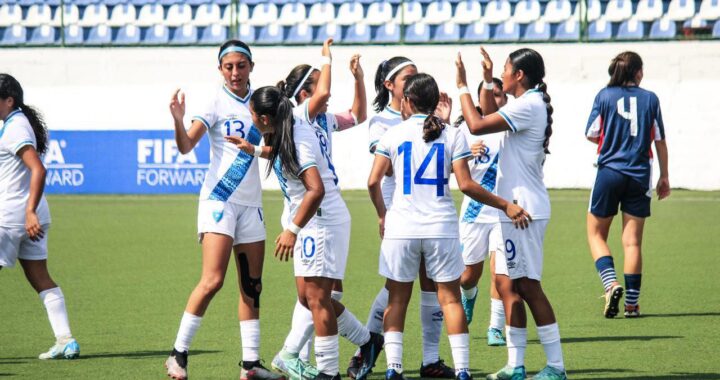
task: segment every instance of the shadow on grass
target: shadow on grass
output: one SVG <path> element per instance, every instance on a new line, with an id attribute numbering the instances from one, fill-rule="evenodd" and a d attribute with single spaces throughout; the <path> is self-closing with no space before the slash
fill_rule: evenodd
<path id="1" fill-rule="evenodd" d="M 592 337 L 562 338 L 561 340 L 563 344 L 574 343 L 601 342 L 633 341 L 648 341 L 664 339 L 681 339 L 685 337 L 681 336 L 601 336 L 599 337 Z M 528 340 L 528 343 L 540 343 L 536 338 L 532 340 Z"/>
<path id="2" fill-rule="evenodd" d="M 106 358 L 116 358 L 139 359 L 153 357 L 166 357 L 170 354 L 168 350 L 161 350 L 156 351 L 144 351 L 122 352 L 114 352 L 83 354 L 77 360 L 101 359 Z M 11 358 L 0 358 L 0 364 L 25 364 L 31 360 L 38 360 L 34 357 L 13 357 Z M 218 350 L 194 350 L 190 352 L 193 356 L 205 354 L 212 354 L 222 352 Z"/>
<path id="3" fill-rule="evenodd" d="M 10 373 L 0 373 L 0 377 L 5 377 L 16 376 L 16 374 Z"/>
<path id="4" fill-rule="evenodd" d="M 678 313 L 656 314 L 642 314 L 642 318 L 663 318 L 684 317 L 695 317 L 716 316 L 720 316 L 720 312 L 698 312 L 696 313 Z"/>
<path id="5" fill-rule="evenodd" d="M 622 376 L 614 377 L 610 376 L 596 377 L 581 377 L 573 376 L 573 379 L 582 380 L 582 379 L 605 380 L 630 379 L 637 380 L 649 380 L 672 379 L 688 379 L 711 380 L 720 380 L 720 373 L 698 373 L 676 372 L 659 375 L 642 375 Z M 578 371 L 570 371 L 570 375 L 578 373 Z"/>

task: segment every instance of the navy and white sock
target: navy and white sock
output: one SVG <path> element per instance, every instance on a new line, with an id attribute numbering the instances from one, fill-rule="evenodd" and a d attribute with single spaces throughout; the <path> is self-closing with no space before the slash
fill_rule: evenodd
<path id="1" fill-rule="evenodd" d="M 641 283 L 642 274 L 625 274 L 625 284 L 626 288 L 625 303 L 626 306 L 637 306 L 639 302 Z"/>
<path id="2" fill-rule="evenodd" d="M 596 269 L 599 275 L 606 293 L 609 290 L 614 282 L 617 282 L 617 276 L 614 267 L 614 262 L 612 256 L 604 256 L 595 261 Z"/>

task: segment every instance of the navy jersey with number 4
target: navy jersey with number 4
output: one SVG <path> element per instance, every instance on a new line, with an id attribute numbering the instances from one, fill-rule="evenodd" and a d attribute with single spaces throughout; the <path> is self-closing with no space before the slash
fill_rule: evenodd
<path id="1" fill-rule="evenodd" d="M 598 138 L 598 167 L 608 167 L 631 177 L 643 184 L 651 184 L 652 156 L 651 145 L 653 141 L 665 140 L 665 134 L 658 97 L 652 92 L 635 86 L 630 87 L 607 87 L 601 90 L 596 96 L 586 129 L 586 136 Z"/>

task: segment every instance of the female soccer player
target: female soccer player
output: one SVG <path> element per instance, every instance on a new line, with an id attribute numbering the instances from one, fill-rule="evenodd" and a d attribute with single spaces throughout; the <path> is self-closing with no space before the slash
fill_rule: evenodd
<path id="1" fill-rule="evenodd" d="M 36 109 L 24 103 L 24 92 L 19 82 L 11 75 L 3 73 L 0 76 L 0 118 L 3 122 L 0 132 L 0 267 L 14 267 L 16 259 L 20 262 L 28 281 L 39 295 L 46 309 L 51 326 L 56 338 L 56 343 L 46 352 L 39 355 L 39 359 L 74 359 L 80 356 L 80 347 L 71 334 L 63 292 L 50 276 L 47 266 L 47 240 L 51 221 L 49 208 L 43 193 L 46 171 L 39 156 L 46 152 L 48 141 L 48 132 L 42 117 Z"/>
<path id="2" fill-rule="evenodd" d="M 525 379 L 524 356 L 527 338 L 525 303 L 529 306 L 536 323 L 539 338 L 548 359 L 547 366 L 536 375 L 533 379 L 566 379 L 561 347 L 559 331 L 552 307 L 542 289 L 541 284 L 544 234 L 550 217 L 550 200 L 543 181 L 543 164 L 547 153 L 552 124 L 550 98 L 546 91 L 544 62 L 540 54 L 531 49 L 520 49 L 511 53 L 505 63 L 502 78 L 504 92 L 514 96 L 515 100 L 499 110 L 493 106 L 492 93 L 488 91 L 482 93 L 481 104 L 486 116 L 482 119 L 475 110 L 468 90 L 464 65 L 459 54 L 456 61 L 457 75 L 457 84 L 460 89 L 462 110 L 471 134 L 484 134 L 505 131 L 498 164 L 497 195 L 503 198 L 511 199 L 529 212 L 534 221 L 527 230 L 516 230 L 507 218 L 501 217 L 501 232 L 503 241 L 496 253 L 496 285 L 504 304 L 506 315 L 506 338 L 508 350 L 508 364 L 496 373 L 489 375 L 488 379 Z M 486 83 L 491 82 L 493 64 L 485 50 L 481 49 L 483 56 L 483 75 Z"/>
<path id="3" fill-rule="evenodd" d="M 475 302 L 477 297 L 477 285 L 482 274 L 484 261 L 490 255 L 491 284 L 490 289 L 491 302 L 490 323 L 487 332 L 487 345 L 492 346 L 504 346 L 506 343 L 502 332 L 505 325 L 505 316 L 503 304 L 495 286 L 495 274 L 493 266 L 493 256 L 500 239 L 500 230 L 498 211 L 465 196 L 462 205 L 460 221 L 460 236 L 465 270 L 460 281 L 463 306 L 469 325 L 472 321 Z M 479 137 L 471 134 L 462 114 L 455 123 L 467 140 L 474 158 L 470 166 L 473 179 L 489 191 L 495 193 L 497 180 L 497 167 L 503 134 L 495 133 Z M 491 83 L 482 82 L 477 89 L 478 99 L 488 101 L 482 95 L 482 91 L 492 91 L 495 108 L 503 107 L 507 102 L 507 95 L 502 92 L 502 81 L 494 77 Z M 478 106 L 476 109 L 482 117 L 482 107 Z"/>
<path id="4" fill-rule="evenodd" d="M 294 342 L 305 342 L 315 328 L 316 335 L 314 345 L 318 372 L 314 379 L 339 379 L 339 354 L 338 333 L 360 347 L 365 360 L 357 378 L 364 379 L 374 364 L 383 342 L 382 336 L 370 332 L 339 302 L 330 297 L 335 280 L 343 280 L 349 247 L 350 231 L 350 214 L 341 196 L 331 169 L 332 164 L 323 132 L 301 120 L 293 117 L 292 104 L 276 87 L 262 87 L 251 96 L 250 105 L 254 124 L 267 136 L 272 135 L 272 151 L 269 158 L 268 173 L 272 167 L 278 178 L 283 193 L 290 203 L 285 229 L 276 240 L 275 256 L 286 261 L 292 255 L 299 300 L 303 306 L 311 311 L 314 324 L 309 325 L 304 331 L 292 331 L 303 336 L 299 339 L 290 339 Z M 297 356 L 299 346 L 289 353 Z M 305 373 L 299 373 L 298 377 L 305 377 Z"/>
<path id="5" fill-rule="evenodd" d="M 434 113 L 440 98 L 440 93 L 434 79 L 425 73 L 409 77 L 405 84 L 401 112 L 405 121 L 385 134 L 376 145 L 375 159 L 368 183 L 371 198 L 378 214 L 382 241 L 379 268 L 380 274 L 388 279 L 389 300 L 384 317 L 385 346 L 388 368 L 385 378 L 389 380 L 404 379 L 402 362 L 404 322 L 413 284 L 421 265 L 425 265 L 427 274 L 437 285 L 440 302 L 447 326 L 457 379 L 469 380 L 469 338 L 465 314 L 460 303 L 460 277 L 464 269 L 460 247 L 457 216 L 448 183 L 451 170 L 455 173 L 460 189 L 469 196 L 493 207 L 501 208 L 520 226 L 527 227 L 528 220 L 523 209 L 493 195 L 471 179 L 467 161 L 471 155 L 465 139 L 457 129 L 446 129 L 444 124 Z M 388 171 L 396 172 L 399 185 L 394 189 L 392 206 L 387 210 L 380 181 Z"/>
<path id="6" fill-rule="evenodd" d="M 406 79 L 413 75 L 417 74 L 417 68 L 414 62 L 405 57 L 397 56 L 381 62 L 376 71 L 375 78 L 376 96 L 373 103 L 374 109 L 379 113 L 369 120 L 369 147 L 370 153 L 374 153 L 376 145 L 384 134 L 389 130 L 400 124 L 403 120 L 400 114 L 400 105 L 403 98 L 403 91 Z M 454 378 L 455 371 L 443 363 L 439 356 L 439 346 L 443 324 L 442 311 L 438 301 L 436 285 L 429 279 L 424 270 L 425 266 L 421 265 L 419 271 L 421 293 L 420 306 L 420 316 L 423 338 L 423 357 L 419 375 L 425 378 Z M 385 285 L 376 296 L 369 313 L 366 325 L 370 331 L 381 333 L 383 329 L 383 315 L 388 302 L 388 289 Z M 383 177 L 381 186 L 386 207 L 390 207 L 395 186 L 395 177 L 391 174 Z M 347 373 L 349 377 L 353 378 L 359 367 L 362 359 L 357 352 L 355 356 L 351 359 Z M 441 116 L 445 119 L 449 118 L 450 109 L 448 100 L 445 96 L 441 96 L 440 109 Z"/>
<path id="7" fill-rule="evenodd" d="M 254 66 L 250 49 L 244 42 L 231 40 L 221 45 L 218 57 L 218 69 L 225 83 L 210 100 L 202 114 L 193 116 L 191 128 L 186 131 L 183 121 L 185 110 L 184 94 L 174 93 L 170 105 L 175 127 L 175 136 L 179 151 L 184 154 L 192 150 L 207 130 L 212 151 L 210 166 L 201 190 L 198 212 L 198 233 L 202 246 L 203 264 L 201 278 L 188 300 L 172 352 L 166 363 L 168 375 L 174 379 L 186 379 L 188 349 L 210 302 L 222 286 L 229 261 L 233 250 L 240 284 L 239 316 L 242 345 L 241 379 L 277 380 L 283 378 L 263 367 L 260 360 L 260 335 L 259 312 L 265 237 L 262 209 L 260 180 L 257 159 L 263 150 L 257 146 L 253 156 L 241 150 L 233 143 L 226 142 L 224 138 L 230 136 L 238 137 L 253 145 L 258 145 L 262 136 L 253 126 L 248 104 L 252 91 L 249 85 L 249 76 Z"/>
<path id="8" fill-rule="evenodd" d="M 668 154 L 662 117 L 658 97 L 652 92 L 639 87 L 643 77 L 643 62 L 638 54 L 628 51 L 618 54 L 612 61 L 608 70 L 610 81 L 596 96 L 586 130 L 586 137 L 598 146 L 597 174 L 591 197 L 587 218 L 587 235 L 592 257 L 605 290 L 604 316 L 611 319 L 619 313 L 618 305 L 624 290 L 617 280 L 612 257 L 607 242 L 610 227 L 620 203 L 623 221 L 622 238 L 624 253 L 624 273 L 626 292 L 624 316 L 628 318 L 640 317 L 639 304 L 642 270 L 641 246 L 645 219 L 650 216 L 650 206 L 652 191 L 652 155 L 651 144 L 654 142 L 660 166 L 660 177 L 656 186 L 659 200 L 669 197 L 671 191 L 668 176 Z"/>

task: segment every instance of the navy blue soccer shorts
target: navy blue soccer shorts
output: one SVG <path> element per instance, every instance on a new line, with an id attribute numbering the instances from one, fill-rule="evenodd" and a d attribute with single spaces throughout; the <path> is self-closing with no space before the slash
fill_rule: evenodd
<path id="1" fill-rule="evenodd" d="M 607 217 L 616 215 L 618 211 L 618 205 L 621 205 L 621 211 L 633 216 L 643 218 L 650 216 L 650 212 L 651 192 L 648 185 L 644 185 L 635 179 L 629 176 L 607 167 L 599 167 L 590 200 L 589 212 L 598 217 Z"/>

